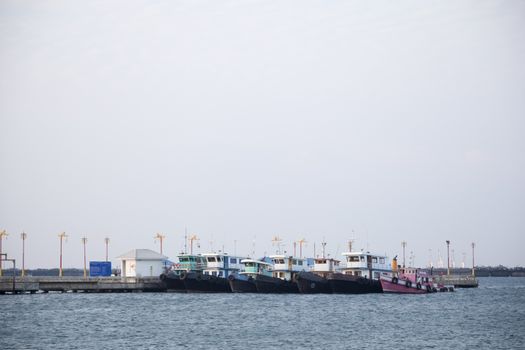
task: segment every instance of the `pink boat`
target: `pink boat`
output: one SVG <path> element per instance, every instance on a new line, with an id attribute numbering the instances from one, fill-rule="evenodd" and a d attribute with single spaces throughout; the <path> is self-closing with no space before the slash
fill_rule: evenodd
<path id="1" fill-rule="evenodd" d="M 405 269 L 400 269 L 399 275 L 395 273 L 390 276 L 380 276 L 380 282 L 384 293 L 422 294 L 438 291 L 433 285 L 432 281 L 422 273 L 418 273 L 418 269 L 407 268 Z"/>
<path id="2" fill-rule="evenodd" d="M 397 262 L 397 256 L 392 261 L 393 273 L 384 274 L 380 276 L 380 282 L 384 293 L 420 294 L 430 293 L 440 291 L 453 291 L 453 288 L 435 284 L 430 276 L 425 272 L 420 271 L 416 268 L 407 267 L 398 269 Z"/>

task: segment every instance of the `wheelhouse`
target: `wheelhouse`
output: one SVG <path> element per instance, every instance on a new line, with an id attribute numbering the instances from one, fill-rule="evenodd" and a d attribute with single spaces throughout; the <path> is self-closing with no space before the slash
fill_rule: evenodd
<path id="1" fill-rule="evenodd" d="M 381 273 L 391 271 L 391 266 L 386 256 L 360 251 L 362 252 L 346 252 L 342 254 L 345 258 L 346 262 L 346 266 L 340 270 L 345 274 L 364 277 L 366 278 L 379 279 Z"/>
<path id="2" fill-rule="evenodd" d="M 244 266 L 241 262 L 242 257 L 230 256 L 225 253 L 208 253 L 202 255 L 206 260 L 207 265 L 203 272 L 203 274 L 215 276 L 220 277 L 227 277 L 231 274 L 243 270 Z"/>

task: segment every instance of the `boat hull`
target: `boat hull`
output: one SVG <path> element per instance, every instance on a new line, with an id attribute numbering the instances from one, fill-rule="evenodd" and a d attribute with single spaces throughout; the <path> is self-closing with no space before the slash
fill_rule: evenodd
<path id="1" fill-rule="evenodd" d="M 433 290 L 424 285 L 419 287 L 418 289 L 418 285 L 414 285 L 411 283 L 407 283 L 407 281 L 399 280 L 400 281 L 392 280 L 387 280 L 382 278 L 380 281 L 384 293 L 389 293 L 412 294 L 424 294 L 428 293 Z"/>
<path id="2" fill-rule="evenodd" d="M 294 282 L 273 277 L 262 275 L 256 275 L 254 278 L 256 287 L 258 293 L 299 293 L 298 285 Z"/>
<path id="3" fill-rule="evenodd" d="M 227 279 L 225 278 L 211 275 L 207 275 L 200 272 L 189 272 L 182 275 L 181 279 L 184 285 L 185 289 L 188 293 L 227 293 L 231 292 L 231 290 Z"/>
<path id="4" fill-rule="evenodd" d="M 302 271 L 298 273 L 295 277 L 295 281 L 297 285 L 299 292 L 305 294 L 328 293 L 332 293 L 330 286 L 326 278 L 311 272 Z"/>
<path id="5" fill-rule="evenodd" d="M 364 278 L 359 276 L 347 275 L 339 273 L 332 273 L 327 276 L 327 280 L 333 293 L 344 294 L 356 294 L 379 293 L 383 292 L 381 284 L 378 280 Z"/>
<path id="6" fill-rule="evenodd" d="M 185 287 L 183 282 L 180 278 L 180 275 L 175 274 L 171 272 L 169 273 L 164 273 L 160 275 L 160 279 L 165 283 L 167 292 L 168 291 L 183 292 L 185 292 Z"/>
<path id="7" fill-rule="evenodd" d="M 234 293 L 256 293 L 257 289 L 253 277 L 249 276 L 233 274 L 228 277 L 230 288 Z"/>

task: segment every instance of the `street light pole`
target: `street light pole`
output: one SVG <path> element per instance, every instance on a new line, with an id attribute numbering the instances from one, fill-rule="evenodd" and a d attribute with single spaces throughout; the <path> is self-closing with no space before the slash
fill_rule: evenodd
<path id="1" fill-rule="evenodd" d="M 22 264 L 21 277 L 24 277 L 25 275 L 25 241 L 27 237 L 27 234 L 24 232 L 21 233 L 22 245 Z"/>
<path id="2" fill-rule="evenodd" d="M 105 243 L 105 260 L 107 263 L 108 259 L 108 247 L 110 239 L 107 237 L 104 239 Z"/>
<path id="3" fill-rule="evenodd" d="M 5 236 L 7 239 L 8 234 L 5 229 L 4 231 L 0 231 L 0 277 L 1 277 L 3 272 L 2 271 L 2 261 L 1 257 L 2 251 L 2 241 Z M 7 259 L 7 256 L 6 257 Z"/>
<path id="4" fill-rule="evenodd" d="M 63 232 L 58 235 L 58 236 L 60 240 L 60 251 L 59 270 L 59 277 L 62 277 L 63 275 L 62 264 L 63 258 L 62 254 L 63 248 L 63 239 L 66 238 L 67 238 L 67 236 L 65 232 Z"/>
<path id="5" fill-rule="evenodd" d="M 86 258 L 86 249 L 87 237 L 82 237 L 81 242 L 82 240 L 83 248 L 84 265 L 84 269 L 83 273 L 85 279 L 87 276 Z"/>
<path id="6" fill-rule="evenodd" d="M 450 264 L 449 251 L 450 241 L 448 240 L 446 240 L 447 248 L 447 275 L 450 275 Z"/>
<path id="7" fill-rule="evenodd" d="M 475 274 L 475 268 L 474 253 L 475 243 L 473 242 L 471 243 L 472 249 L 472 275 L 474 278 Z"/>

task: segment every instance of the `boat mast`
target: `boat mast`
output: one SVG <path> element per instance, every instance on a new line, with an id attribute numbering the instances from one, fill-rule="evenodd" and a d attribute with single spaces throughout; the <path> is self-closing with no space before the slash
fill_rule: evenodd
<path id="1" fill-rule="evenodd" d="M 185 227 L 185 230 L 184 243 L 185 241 L 184 246 L 184 254 L 187 254 L 187 227 Z"/>
<path id="2" fill-rule="evenodd" d="M 474 253 L 475 243 L 473 242 L 471 243 L 472 251 L 472 276 L 475 277 L 474 257 Z"/>
<path id="3" fill-rule="evenodd" d="M 405 249 L 407 245 L 407 242 L 406 241 L 402 241 L 401 244 L 402 244 L 403 252 L 403 268 L 407 267 L 406 266 L 405 255 Z"/>

